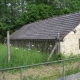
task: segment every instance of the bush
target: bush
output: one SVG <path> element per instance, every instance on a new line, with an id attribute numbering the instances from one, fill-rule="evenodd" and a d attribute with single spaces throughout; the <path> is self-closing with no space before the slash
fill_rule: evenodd
<path id="1" fill-rule="evenodd" d="M 52 60 L 60 60 L 65 59 L 65 56 L 61 53 L 57 53 L 53 55 L 51 59 Z"/>

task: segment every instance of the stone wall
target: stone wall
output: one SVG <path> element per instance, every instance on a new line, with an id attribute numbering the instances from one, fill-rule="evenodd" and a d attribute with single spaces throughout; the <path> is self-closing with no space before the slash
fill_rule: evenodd
<path id="1" fill-rule="evenodd" d="M 80 24 L 73 30 L 76 30 L 76 32 L 72 31 L 65 36 L 63 42 L 60 42 L 60 51 L 65 54 L 67 55 L 74 54 L 79 54 L 80 52 L 79 46 L 80 32 Z"/>

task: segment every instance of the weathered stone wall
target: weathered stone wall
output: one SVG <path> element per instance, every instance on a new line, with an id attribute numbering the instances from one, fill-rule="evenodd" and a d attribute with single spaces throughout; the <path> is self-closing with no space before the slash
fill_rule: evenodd
<path id="1" fill-rule="evenodd" d="M 71 31 L 69 34 L 64 37 L 64 41 L 62 42 L 60 42 L 60 51 L 65 54 L 67 55 L 74 54 L 79 54 L 80 52 L 79 46 L 80 32 L 80 24 L 75 28 L 76 32 L 74 34 L 74 31 Z"/>

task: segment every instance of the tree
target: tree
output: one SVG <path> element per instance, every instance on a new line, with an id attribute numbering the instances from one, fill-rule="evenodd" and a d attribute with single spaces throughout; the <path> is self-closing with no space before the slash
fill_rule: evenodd
<path id="1" fill-rule="evenodd" d="M 7 30 L 9 30 L 11 33 L 16 30 L 23 26 L 25 24 L 27 24 L 35 21 L 44 19 L 54 16 L 55 16 L 71 13 L 76 11 L 80 11 L 80 0 L 0 0 L 0 36 L 5 37 L 6 35 Z"/>
<path id="2" fill-rule="evenodd" d="M 35 21 L 45 19 L 53 16 L 54 12 L 50 6 L 49 5 L 41 4 L 37 5 L 31 4 L 30 6 L 29 4 L 26 8 L 26 10 L 22 15 L 22 21 L 24 21 L 26 23 L 34 22 Z"/>

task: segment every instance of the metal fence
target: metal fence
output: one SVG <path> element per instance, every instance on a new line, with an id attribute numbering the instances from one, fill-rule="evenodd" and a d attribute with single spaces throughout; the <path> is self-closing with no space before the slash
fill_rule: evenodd
<path id="1" fill-rule="evenodd" d="M 27 78 L 23 78 L 23 73 L 24 73 L 23 71 L 25 71 L 27 69 L 28 70 L 29 68 L 35 68 L 39 66 L 52 66 L 52 65 L 56 65 L 55 67 L 53 66 L 52 70 L 53 69 L 54 73 L 56 77 L 56 73 L 55 73 L 57 71 L 61 72 L 59 76 L 54 78 L 53 77 L 51 79 L 47 79 L 45 78 L 45 79 L 43 79 L 43 80 L 66 80 L 66 78 L 65 78 L 66 76 L 74 73 L 77 73 L 80 72 L 80 64 L 79 64 L 80 63 L 80 57 L 76 58 L 65 59 L 65 60 L 58 60 L 58 61 L 44 62 L 44 63 L 32 64 L 33 65 L 19 66 L 19 67 L 5 68 L 5 69 L 0 69 L 0 77 L 1 79 L 0 80 L 7 80 L 6 77 L 7 77 L 8 73 L 12 73 L 10 72 L 11 70 L 16 70 L 20 72 L 19 75 L 17 76 L 19 78 L 13 79 L 13 80 L 42 80 L 42 79 L 38 79 L 37 77 L 36 79 L 32 79 L 32 78 L 28 79 Z M 56 71 L 54 71 L 55 67 L 57 67 L 57 66 L 61 68 L 58 68 L 58 70 L 56 69 Z M 7 73 L 7 75 L 5 74 L 5 72 Z M 8 79 L 8 80 L 12 80 L 12 79 Z M 16 72 L 14 74 L 16 75 Z M 18 68 L 19 70 L 17 70 Z M 6 72 L 9 71 L 9 72 Z M 60 79 L 57 79 L 60 78 Z M 74 63 L 76 63 L 74 64 Z M 45 68 L 47 68 L 45 67 Z M 25 68 L 27 68 L 25 69 Z M 49 71 L 51 70 L 51 69 Z M 39 67 L 40 68 L 40 67 Z M 20 70 L 20 71 L 19 70 Z M 60 70 L 60 71 L 59 70 Z M 72 70 L 72 71 L 71 70 Z M 74 71 L 73 70 L 74 70 Z M 34 71 L 33 71 L 34 72 Z M 43 72 L 43 71 L 42 71 Z M 46 71 L 45 71 L 46 72 Z M 71 71 L 71 72 L 70 72 Z M 35 73 L 34 73 L 35 74 Z M 38 73 L 37 73 L 38 74 Z M 40 74 L 40 73 L 39 73 Z M 26 74 L 27 75 L 27 74 Z M 50 75 L 50 74 L 49 74 Z M 5 75 L 6 75 L 6 76 Z M 11 75 L 10 75 L 11 76 Z M 14 77 L 14 76 L 13 76 Z M 77 79 L 76 80 L 77 80 Z"/>

